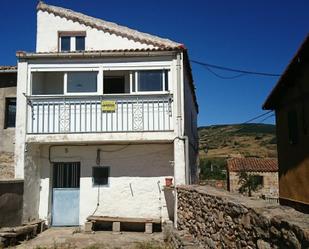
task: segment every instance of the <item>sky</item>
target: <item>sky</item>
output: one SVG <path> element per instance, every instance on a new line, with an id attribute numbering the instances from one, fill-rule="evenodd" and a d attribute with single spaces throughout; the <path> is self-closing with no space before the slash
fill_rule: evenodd
<path id="1" fill-rule="evenodd" d="M 190 0 L 159 0 L 155 1 L 137 0 L 124 1 L 116 0 L 110 1 L 88 0 L 45 0 L 46 3 L 72 9 L 79 12 L 130 27 L 134 29 L 167 38 L 184 44 L 188 50 L 190 59 L 213 64 L 240 69 L 278 74 L 282 73 L 309 31 L 309 0 L 232 0 Z M 198 126 L 206 125 L 242 123 L 265 112 L 260 108 L 277 81 L 278 77 L 251 76 L 247 75 L 231 80 L 225 80 L 217 77 L 201 66 L 192 63 L 193 74 L 199 107 Z M 36 0 L 2 0 L 0 9 L 1 37 L 0 43 L 2 50 L 0 56 L 0 65 L 16 65 L 16 50 L 35 51 L 36 23 Z M 220 71 L 214 69 L 217 74 L 226 77 L 238 75 L 231 72 Z M 263 121 L 263 117 L 254 122 L 275 123 L 272 117 Z"/>

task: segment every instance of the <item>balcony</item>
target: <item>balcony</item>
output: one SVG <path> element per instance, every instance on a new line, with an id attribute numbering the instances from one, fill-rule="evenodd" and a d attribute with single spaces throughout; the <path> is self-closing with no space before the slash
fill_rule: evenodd
<path id="1" fill-rule="evenodd" d="M 80 133 L 100 133 L 123 132 L 140 132 L 163 131 L 173 131 L 173 121 L 172 108 L 173 96 L 170 94 L 135 95 L 129 94 L 120 94 L 122 95 L 80 96 L 61 96 L 27 97 L 28 106 L 27 131 L 28 134 L 57 134 Z"/>

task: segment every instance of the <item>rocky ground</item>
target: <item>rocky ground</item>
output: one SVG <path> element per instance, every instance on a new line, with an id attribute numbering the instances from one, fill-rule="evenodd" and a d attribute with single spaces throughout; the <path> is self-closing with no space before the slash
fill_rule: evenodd
<path id="1" fill-rule="evenodd" d="M 171 249 L 170 247 L 164 244 L 162 233 L 147 234 L 140 232 L 125 232 L 116 234 L 109 231 L 98 231 L 92 234 L 86 234 L 75 228 L 50 228 L 37 236 L 37 237 L 31 240 L 23 242 L 14 248 L 19 249 L 120 249 L 124 248 L 131 249 Z"/>

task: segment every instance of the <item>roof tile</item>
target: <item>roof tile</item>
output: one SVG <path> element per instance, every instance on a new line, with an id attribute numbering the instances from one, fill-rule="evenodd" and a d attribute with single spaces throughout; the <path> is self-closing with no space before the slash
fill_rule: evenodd
<path id="1" fill-rule="evenodd" d="M 278 170 L 278 163 L 277 159 L 271 158 L 261 159 L 263 158 L 233 158 L 227 160 L 227 166 L 229 171 L 232 172 L 246 171 L 249 172 L 277 172 Z"/>

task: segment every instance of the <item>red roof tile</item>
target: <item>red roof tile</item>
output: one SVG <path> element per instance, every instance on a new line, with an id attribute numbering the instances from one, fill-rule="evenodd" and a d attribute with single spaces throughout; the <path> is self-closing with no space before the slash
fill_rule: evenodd
<path id="1" fill-rule="evenodd" d="M 271 158 L 264 159 L 258 158 L 233 158 L 227 160 L 227 166 L 229 171 L 232 172 L 238 172 L 243 170 L 249 172 L 274 172 L 278 171 L 278 163 L 277 159 Z"/>

